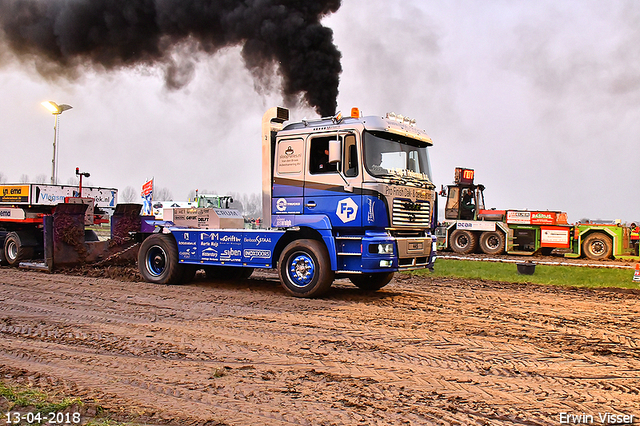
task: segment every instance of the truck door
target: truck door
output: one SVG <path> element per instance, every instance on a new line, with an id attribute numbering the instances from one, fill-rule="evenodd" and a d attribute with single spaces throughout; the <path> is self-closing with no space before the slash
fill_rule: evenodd
<path id="1" fill-rule="evenodd" d="M 449 186 L 448 189 L 446 206 L 445 207 L 445 219 L 456 220 L 454 219 L 459 219 L 458 215 L 459 211 L 459 207 L 460 189 L 458 186 Z"/>
<path id="2" fill-rule="evenodd" d="M 278 215 L 302 214 L 303 210 L 303 190 L 305 171 L 305 142 L 303 138 L 278 139 L 275 152 L 276 157 L 274 162 L 275 166 L 272 191 L 272 213 Z"/>
<path id="3" fill-rule="evenodd" d="M 361 164 L 359 157 L 356 133 L 341 133 L 338 137 L 335 133 L 331 135 L 310 136 L 308 140 L 308 157 L 304 188 L 304 213 L 311 215 L 326 215 L 330 220 L 334 228 L 358 228 L 362 226 L 362 198 L 361 193 L 362 181 Z M 329 147 L 330 141 L 340 140 L 341 157 L 339 162 L 329 164 Z"/>

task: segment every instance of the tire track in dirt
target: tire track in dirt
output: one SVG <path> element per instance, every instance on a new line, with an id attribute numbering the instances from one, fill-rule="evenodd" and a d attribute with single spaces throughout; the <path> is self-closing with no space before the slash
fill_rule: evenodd
<path id="1" fill-rule="evenodd" d="M 91 391 L 106 382 L 128 406 L 203 423 L 211 418 L 231 424 L 361 424 L 388 424 L 405 422 L 419 424 L 558 424 L 558 412 L 579 409 L 633 414 L 638 411 L 637 321 L 640 317 L 637 296 L 578 292 L 519 285 L 515 286 L 477 282 L 428 280 L 402 276 L 382 292 L 366 295 L 341 281 L 327 300 L 302 300 L 285 297 L 277 284 L 256 279 L 235 285 L 198 282 L 193 286 L 169 287 L 55 275 L 49 276 L 1 269 L 0 320 L 0 362 L 53 375 L 70 374 L 77 385 Z"/>

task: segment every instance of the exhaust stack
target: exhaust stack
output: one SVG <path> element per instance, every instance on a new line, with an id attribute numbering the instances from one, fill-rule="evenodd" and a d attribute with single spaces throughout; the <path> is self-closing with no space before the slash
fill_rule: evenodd
<path id="1" fill-rule="evenodd" d="M 272 107 L 264 114 L 262 122 L 262 219 L 261 228 L 267 228 L 271 227 L 271 207 L 272 189 L 273 163 L 275 148 L 275 134 L 283 128 L 283 123 L 289 119 L 289 110 L 282 107 Z"/>

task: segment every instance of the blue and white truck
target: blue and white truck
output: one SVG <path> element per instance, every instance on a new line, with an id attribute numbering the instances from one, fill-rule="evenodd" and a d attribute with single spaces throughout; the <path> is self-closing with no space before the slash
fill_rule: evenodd
<path id="1" fill-rule="evenodd" d="M 348 277 L 352 283 L 364 290 L 378 290 L 388 283 L 396 271 L 432 268 L 436 257 L 436 199 L 427 150 L 432 144 L 431 137 L 415 126 L 415 121 L 396 114 L 363 117 L 355 107 L 349 117 L 335 116 L 289 123 L 289 110 L 275 106 L 264 114 L 262 128 L 262 229 L 243 229 L 232 212 L 219 209 L 181 211 L 181 222 L 175 213 L 173 221 L 144 219 L 137 266 L 145 281 L 162 284 L 178 284 L 190 281 L 198 270 L 204 270 L 207 277 L 228 278 L 248 277 L 255 268 L 277 268 L 283 286 L 291 295 L 299 297 L 317 297 L 329 290 L 335 278 Z"/>

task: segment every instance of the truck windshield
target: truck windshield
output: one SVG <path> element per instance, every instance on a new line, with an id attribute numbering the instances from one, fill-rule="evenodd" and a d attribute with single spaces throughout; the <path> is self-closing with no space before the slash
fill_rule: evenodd
<path id="1" fill-rule="evenodd" d="M 428 155 L 427 148 L 418 146 L 418 142 L 412 139 L 388 133 L 380 132 L 374 132 L 364 131 L 364 146 L 365 166 L 368 172 L 374 176 L 383 176 L 396 175 L 431 180 L 431 173 Z"/>

